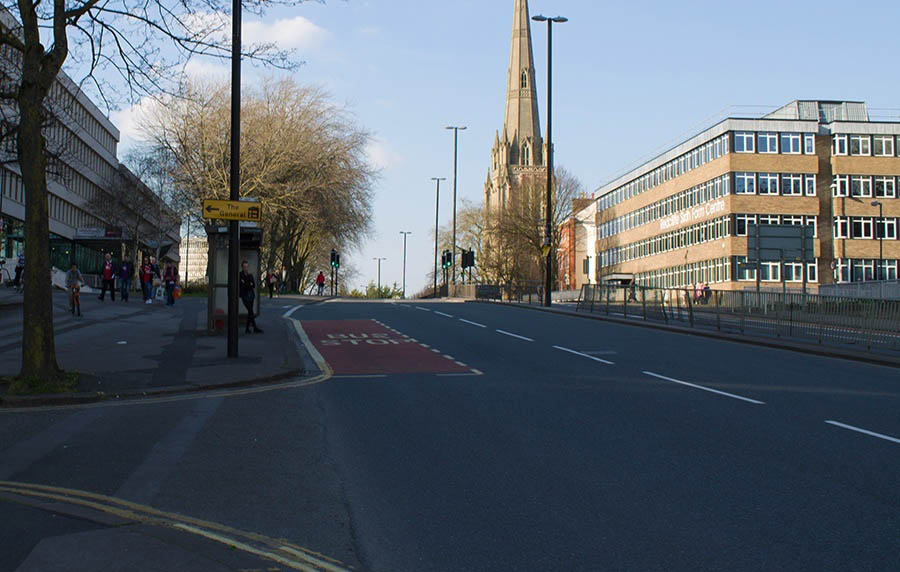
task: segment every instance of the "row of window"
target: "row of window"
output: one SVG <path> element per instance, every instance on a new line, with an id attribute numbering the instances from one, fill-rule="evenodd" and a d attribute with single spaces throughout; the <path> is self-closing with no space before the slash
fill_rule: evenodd
<path id="1" fill-rule="evenodd" d="M 729 153 L 729 135 L 725 134 L 684 154 L 604 195 L 598 199 L 598 210 L 604 210 L 699 167 Z"/>
<path id="2" fill-rule="evenodd" d="M 730 175 L 724 175 L 681 192 L 601 224 L 597 226 L 598 238 L 605 238 L 649 223 L 729 194 L 730 184 Z"/>
<path id="3" fill-rule="evenodd" d="M 598 258 L 600 267 L 611 266 L 629 261 L 696 245 L 726 237 L 731 235 L 731 218 L 726 216 L 714 219 L 657 235 L 653 237 L 609 249 L 601 252 Z"/>
<path id="4" fill-rule="evenodd" d="M 898 280 L 898 260 L 894 259 L 883 260 L 873 259 L 837 259 L 835 269 L 835 279 L 839 282 L 859 282 L 883 279 L 884 280 Z"/>
<path id="5" fill-rule="evenodd" d="M 816 196 L 816 176 L 812 174 L 787 174 L 769 173 L 735 172 L 734 189 L 735 194 L 748 194 L 794 196 Z"/>
<path id="6" fill-rule="evenodd" d="M 864 197 L 895 198 L 897 186 L 896 177 L 892 176 L 836 175 L 832 190 L 833 197 Z"/>
<path id="7" fill-rule="evenodd" d="M 891 135 L 848 135 L 842 134 L 833 136 L 833 155 L 865 156 L 890 157 L 900 156 L 900 145 L 895 144 L 895 136 Z"/>
<path id="8" fill-rule="evenodd" d="M 761 282 L 793 282 L 802 283 L 804 279 L 804 263 L 791 261 L 779 262 L 764 262 L 747 264 L 747 257 L 735 257 L 735 276 L 738 281 L 757 281 L 757 268 L 759 272 L 759 278 Z M 806 266 L 806 281 L 814 283 L 818 281 L 817 272 L 817 262 L 808 262 Z"/>
<path id="9" fill-rule="evenodd" d="M 857 217 L 835 216 L 834 221 L 834 239 L 877 239 L 896 240 L 898 236 L 898 219 L 889 217 L 882 218 L 874 217 Z"/>
<path id="10" fill-rule="evenodd" d="M 734 214 L 734 220 L 735 236 L 748 236 L 749 225 L 754 224 L 765 225 L 763 224 L 807 225 L 810 229 L 807 234 L 815 238 L 817 237 L 817 216 L 801 215 L 779 215 L 757 214 Z"/>
<path id="11" fill-rule="evenodd" d="M 787 132 L 734 132 L 734 153 L 786 154 L 805 154 L 810 155 L 815 154 L 815 143 L 814 134 L 806 133 L 806 134 Z"/>
<path id="12" fill-rule="evenodd" d="M 699 282 L 712 283 L 731 282 L 732 270 L 732 261 L 727 256 L 703 261 L 680 265 L 639 273 L 634 275 L 639 285 L 657 288 L 679 288 L 693 285 Z"/>

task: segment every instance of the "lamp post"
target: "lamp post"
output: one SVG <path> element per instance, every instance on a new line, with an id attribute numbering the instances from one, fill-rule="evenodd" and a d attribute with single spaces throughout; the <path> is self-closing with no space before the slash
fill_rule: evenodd
<path id="1" fill-rule="evenodd" d="M 241 0 L 233 0 L 232 23 L 231 117 L 230 200 L 237 201 L 240 197 L 240 116 L 241 94 L 241 34 L 242 4 Z M 228 282 L 228 307 L 227 356 L 231 358 L 238 358 L 238 277 L 240 260 L 239 245 L 239 221 L 231 220 L 229 228 Z"/>
<path id="2" fill-rule="evenodd" d="M 438 261 L 438 245 L 439 223 L 439 196 L 440 182 L 447 179 L 445 178 L 434 177 L 432 178 L 436 183 L 436 201 L 435 224 L 435 239 L 434 262 L 434 274 L 433 297 L 437 299 L 437 283 Z"/>
<path id="3" fill-rule="evenodd" d="M 548 28 L 548 45 L 547 56 L 548 60 L 547 75 L 547 165 L 546 200 L 546 216 L 544 246 L 546 250 L 545 297 L 544 305 L 550 308 L 552 301 L 552 262 L 553 258 L 552 245 L 552 184 L 553 162 L 552 128 L 552 23 L 565 23 L 569 19 L 559 16 L 550 18 L 542 15 L 536 15 L 531 19 L 538 22 L 547 22 Z"/>
<path id="4" fill-rule="evenodd" d="M 412 234 L 412 231 L 400 231 L 400 234 L 403 235 L 403 259 L 402 282 L 402 298 L 406 299 L 405 293 L 406 281 L 406 263 L 407 241 L 407 235 Z"/>
<path id="5" fill-rule="evenodd" d="M 381 285 L 380 281 L 381 269 L 381 262 L 387 258 L 381 257 L 373 257 L 373 260 L 376 260 L 378 265 L 377 278 L 378 298 L 380 299 L 382 297 L 381 292 Z"/>
<path id="6" fill-rule="evenodd" d="M 456 222 L 457 200 L 457 185 L 458 133 L 461 130 L 466 130 L 467 126 L 449 126 L 445 128 L 454 131 L 454 150 L 453 173 L 453 216 L 452 223 L 453 227 L 452 234 L 452 246 L 451 251 L 455 259 L 456 245 Z M 452 281 L 454 285 L 456 281 L 456 266 L 455 261 L 452 265 Z"/>
<path id="7" fill-rule="evenodd" d="M 878 232 L 879 240 L 879 264 L 877 276 L 878 276 L 878 280 L 884 280 L 884 265 L 883 248 L 884 232 L 885 228 L 883 214 L 883 202 L 876 200 L 871 203 L 872 206 L 879 206 L 879 218 L 875 225 L 876 232 Z M 879 222 L 882 226 L 881 231 L 878 231 L 878 226 Z"/>

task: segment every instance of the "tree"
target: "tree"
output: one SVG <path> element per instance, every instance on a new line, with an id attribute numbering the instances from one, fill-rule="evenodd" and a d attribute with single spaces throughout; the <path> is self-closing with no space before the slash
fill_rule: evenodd
<path id="1" fill-rule="evenodd" d="M 176 83 L 183 63 L 194 56 L 230 57 L 228 3 L 218 0 L 182 0 L 173 3 L 162 0 L 53 0 L 51 4 L 38 0 L 4 0 L 0 12 L 0 57 L 3 61 L 0 101 L 16 106 L 16 123 L 3 125 L 3 134 L 14 138 L 16 158 L 22 172 L 26 209 L 25 223 L 26 287 L 23 308 L 24 329 L 21 378 L 61 379 L 61 372 L 56 361 L 51 298 L 49 244 L 48 165 L 51 161 L 45 129 L 57 102 L 51 92 L 70 53 L 70 34 L 74 34 L 75 62 L 84 72 L 84 84 L 92 85 L 109 106 L 111 94 L 116 93 L 103 78 L 106 71 L 118 77 L 130 98 L 143 94 L 164 92 Z M 291 68 L 290 53 L 276 50 L 272 44 L 261 44 L 243 50 L 243 57 Z M 261 12 L 276 0 L 243 0 L 243 5 L 251 12 Z M 43 44 L 45 32 L 52 42 L 48 48 Z"/>
<path id="2" fill-rule="evenodd" d="M 262 253 L 264 270 L 282 271 L 292 289 L 308 284 L 319 270 L 330 267 L 329 254 L 332 247 L 342 251 L 359 244 L 371 229 L 372 187 L 376 174 L 367 162 L 366 148 L 370 134 L 356 126 L 345 109 L 332 103 L 320 88 L 301 86 L 291 79 L 268 80 L 248 91 L 242 102 L 242 139 L 246 140 L 241 160 L 241 196 L 259 200 L 263 214 L 264 243 Z M 176 99 L 156 108 L 140 122 L 150 148 L 164 151 L 172 158 L 171 175 L 174 186 L 197 213 L 203 198 L 227 198 L 229 170 L 229 101 L 227 84 L 213 81 L 184 81 Z"/>

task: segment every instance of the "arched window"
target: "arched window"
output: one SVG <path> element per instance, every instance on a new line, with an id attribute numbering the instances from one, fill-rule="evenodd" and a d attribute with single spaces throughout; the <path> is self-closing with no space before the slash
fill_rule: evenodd
<path id="1" fill-rule="evenodd" d="M 521 73 L 521 88 L 525 90 L 528 86 L 528 78 L 527 71 L 523 70 Z"/>
<path id="2" fill-rule="evenodd" d="M 529 165 L 531 161 L 530 153 L 530 149 L 527 144 L 522 146 L 522 165 Z"/>

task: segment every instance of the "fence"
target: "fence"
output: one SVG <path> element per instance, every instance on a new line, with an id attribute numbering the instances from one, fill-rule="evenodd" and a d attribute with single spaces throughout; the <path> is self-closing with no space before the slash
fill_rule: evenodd
<path id="1" fill-rule="evenodd" d="M 833 284 L 824 284 L 819 286 L 819 293 L 823 295 L 857 298 L 889 300 L 900 300 L 900 281 L 896 280 L 888 281 L 876 281 L 856 282 Z"/>
<path id="2" fill-rule="evenodd" d="M 683 325 L 692 328 L 702 328 L 748 335 L 780 337 L 815 342 L 819 344 L 866 349 L 900 350 L 900 301 L 849 298 L 809 294 L 743 291 L 696 291 L 692 289 L 662 289 L 613 285 L 584 285 L 575 310 Z"/>

